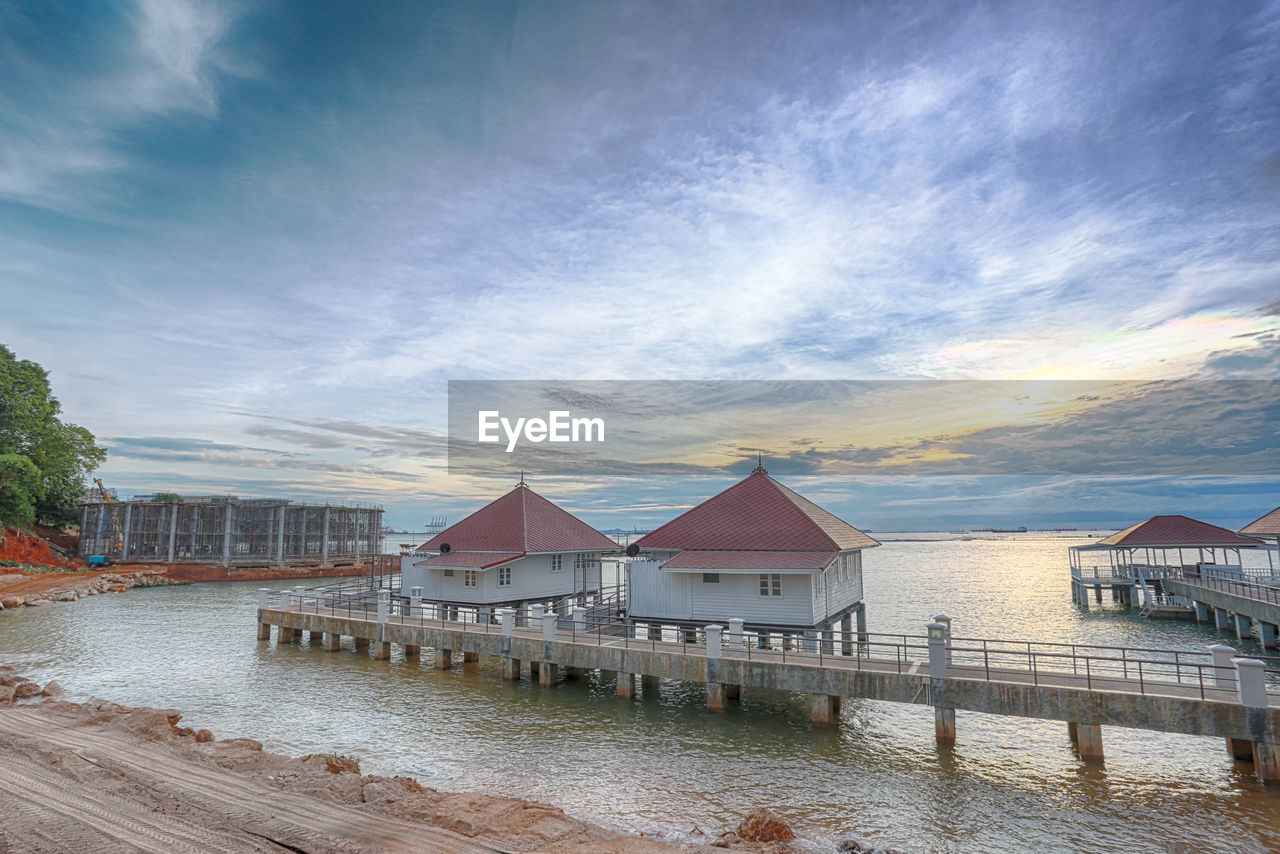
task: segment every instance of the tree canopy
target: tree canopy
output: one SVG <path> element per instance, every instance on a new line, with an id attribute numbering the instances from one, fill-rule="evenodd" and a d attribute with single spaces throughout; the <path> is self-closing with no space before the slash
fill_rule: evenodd
<path id="1" fill-rule="evenodd" d="M 0 343 L 0 524 L 27 526 L 36 521 L 51 524 L 73 521 L 76 517 L 76 499 L 85 492 L 85 477 L 106 459 L 106 451 L 95 444 L 94 435 L 85 428 L 60 421 L 61 404 L 52 394 L 47 373 L 43 367 L 32 361 L 18 360 L 8 348 Z"/>

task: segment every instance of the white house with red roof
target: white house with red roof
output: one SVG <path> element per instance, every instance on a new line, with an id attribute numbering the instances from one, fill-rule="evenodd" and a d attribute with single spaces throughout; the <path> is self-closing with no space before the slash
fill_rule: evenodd
<path id="1" fill-rule="evenodd" d="M 628 564 L 627 609 L 630 618 L 681 621 L 725 621 L 736 618 L 761 626 L 808 628 L 833 625 L 856 610 L 862 630 L 862 550 L 880 545 L 874 539 L 770 477 L 761 465 L 750 476 L 637 540 L 635 544 L 645 558 Z"/>
<path id="2" fill-rule="evenodd" d="M 1240 534 L 1266 540 L 1271 540 L 1276 547 L 1280 549 L 1280 508 L 1276 508 L 1263 516 L 1240 529 Z"/>
<path id="3" fill-rule="evenodd" d="M 1073 585 L 1073 599 L 1087 607 L 1090 588 L 1100 603 L 1103 588 L 1119 591 L 1121 600 L 1130 605 L 1135 604 L 1134 592 L 1141 587 L 1146 602 L 1154 601 L 1151 582 L 1158 582 L 1167 574 L 1226 578 L 1265 577 L 1275 572 L 1273 551 L 1262 540 L 1182 515 L 1158 515 L 1093 543 L 1071 547 L 1069 551 Z M 1255 566 L 1246 566 L 1243 553 L 1259 551 Z"/>
<path id="4" fill-rule="evenodd" d="M 619 550 L 616 542 L 540 495 L 521 481 L 514 489 L 423 543 L 413 554 L 401 558 L 401 589 L 404 594 L 419 586 L 426 601 L 487 605 L 543 602 L 572 595 L 598 592 L 601 587 L 601 553 Z"/>

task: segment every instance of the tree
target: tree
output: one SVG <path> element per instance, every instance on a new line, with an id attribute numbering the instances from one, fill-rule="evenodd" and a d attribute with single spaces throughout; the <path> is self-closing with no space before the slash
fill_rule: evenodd
<path id="1" fill-rule="evenodd" d="M 17 359 L 7 347 L 0 345 L 0 462 L 0 523 L 29 526 L 33 520 L 54 524 L 76 519 L 76 499 L 85 492 L 85 477 L 106 459 L 106 451 L 95 444 L 94 436 L 85 428 L 63 422 L 58 418 L 61 408 L 50 387 L 47 372 L 36 362 Z"/>

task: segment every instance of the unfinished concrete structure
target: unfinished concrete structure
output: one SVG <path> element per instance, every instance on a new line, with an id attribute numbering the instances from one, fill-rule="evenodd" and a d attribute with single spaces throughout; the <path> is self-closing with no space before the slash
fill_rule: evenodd
<path id="1" fill-rule="evenodd" d="M 232 495 L 214 496 L 180 496 L 172 494 L 159 494 L 123 500 L 94 496 L 81 501 L 79 556 L 102 555 L 114 561 L 246 565 L 325 564 L 363 560 L 381 552 L 382 506 L 339 503 L 307 504 L 279 498 L 243 498 Z"/>

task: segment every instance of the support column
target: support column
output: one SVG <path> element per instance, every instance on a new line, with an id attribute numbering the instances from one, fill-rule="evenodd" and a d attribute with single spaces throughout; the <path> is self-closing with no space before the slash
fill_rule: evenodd
<path id="1" fill-rule="evenodd" d="M 341 648 L 341 634 L 330 632 L 324 635 L 323 646 L 324 652 L 338 652 Z"/>
<path id="2" fill-rule="evenodd" d="M 553 663 L 543 661 L 539 671 L 539 684 L 543 687 L 550 687 L 554 685 L 557 680 L 558 674 L 558 665 Z"/>
<path id="3" fill-rule="evenodd" d="M 1080 595 L 1078 601 L 1079 606 L 1085 611 L 1089 611 L 1089 590 L 1087 586 L 1081 583 L 1080 588 Z"/>
<path id="4" fill-rule="evenodd" d="M 1224 631 L 1230 629 L 1230 614 L 1224 609 L 1214 607 L 1214 618 L 1215 628 L 1220 631 Z"/>
<path id="5" fill-rule="evenodd" d="M 127 561 L 129 557 L 131 519 L 133 503 L 131 502 L 125 504 L 123 527 L 121 534 L 121 559 Z M 174 505 L 170 504 L 171 509 Z"/>
<path id="6" fill-rule="evenodd" d="M 260 623 L 258 627 L 257 638 L 260 641 L 265 641 L 270 639 L 271 633 L 271 623 Z"/>
<path id="7" fill-rule="evenodd" d="M 234 519 L 234 505 L 229 502 L 224 505 L 224 524 L 222 556 L 222 566 L 228 566 L 230 562 L 230 557 L 232 530 Z"/>
<path id="8" fill-rule="evenodd" d="M 855 612 L 856 620 L 856 630 L 858 634 L 858 642 L 862 645 L 860 648 L 860 654 L 869 655 L 869 649 L 866 645 L 869 641 L 869 636 L 867 630 L 867 624 L 865 604 L 860 604 Z"/>
<path id="9" fill-rule="evenodd" d="M 635 694 L 635 686 L 634 673 L 618 671 L 617 674 L 617 697 L 620 699 L 632 699 Z"/>
<path id="10" fill-rule="evenodd" d="M 941 744 L 950 744 L 955 742 L 956 735 L 955 726 L 955 709 L 935 707 L 935 731 L 936 741 Z"/>
<path id="11" fill-rule="evenodd" d="M 1277 629 L 1276 625 L 1260 620 L 1254 620 L 1254 628 L 1260 644 L 1264 650 L 1277 648 Z"/>
<path id="12" fill-rule="evenodd" d="M 296 630 L 292 628 L 281 626 L 278 631 L 277 640 L 277 644 L 291 643 L 295 640 Z"/>
<path id="13" fill-rule="evenodd" d="M 389 660 L 390 656 L 390 642 L 383 641 L 373 644 L 373 651 L 372 658 L 375 660 Z"/>
<path id="14" fill-rule="evenodd" d="M 1197 623 L 1204 623 L 1209 621 L 1209 606 L 1201 602 L 1193 601 L 1193 607 Z"/>
<path id="15" fill-rule="evenodd" d="M 508 656 L 503 658 L 502 679 L 510 681 L 518 681 L 521 677 L 521 660 Z"/>
<path id="16" fill-rule="evenodd" d="M 719 713 L 723 712 L 725 699 L 724 694 L 724 686 L 718 682 L 706 682 L 707 696 L 707 703 L 708 711 L 712 713 Z"/>
<path id="17" fill-rule="evenodd" d="M 176 547 L 177 522 L 180 505 L 173 503 L 169 505 L 170 515 L 170 526 L 168 544 L 168 562 L 172 564 L 175 559 Z M 193 553 L 190 557 L 195 557 Z"/>
<path id="18" fill-rule="evenodd" d="M 1247 739 L 1239 739 L 1227 737 L 1225 740 L 1228 753 L 1236 760 L 1252 762 L 1254 759 L 1254 743 Z"/>
<path id="19" fill-rule="evenodd" d="M 1233 613 L 1232 617 L 1238 641 L 1242 641 L 1247 637 L 1251 637 L 1251 626 L 1249 618 L 1245 616 Z"/>
<path id="20" fill-rule="evenodd" d="M 437 649 L 435 655 L 434 668 L 438 670 L 447 670 L 452 668 L 452 650 L 446 649 Z"/>
<path id="21" fill-rule="evenodd" d="M 320 561 L 322 565 L 327 565 L 329 562 L 330 542 L 329 538 L 330 528 L 330 507 L 326 505 L 323 510 L 322 521 L 322 536 Z"/>
<path id="22" fill-rule="evenodd" d="M 1252 743 L 1255 772 L 1263 783 L 1272 784 L 1280 783 L 1280 746 L 1273 742 L 1256 741 Z"/>
<path id="23" fill-rule="evenodd" d="M 1097 603 L 1102 604 L 1102 589 L 1101 585 L 1095 585 L 1094 589 L 1095 599 Z"/>
<path id="24" fill-rule="evenodd" d="M 824 694 L 811 694 L 811 716 L 812 724 L 816 727 L 829 727 L 835 724 L 837 715 L 835 704 L 835 697 Z M 951 740 L 954 740 L 954 725 Z"/>
<path id="25" fill-rule="evenodd" d="M 1086 760 L 1103 760 L 1103 746 L 1100 725 L 1075 723 L 1075 740 L 1079 757 Z"/>
<path id="26" fill-rule="evenodd" d="M 284 539 L 285 505 L 280 505 L 277 509 L 276 519 L 277 529 L 277 539 L 275 552 L 277 565 L 284 565 Z"/>

